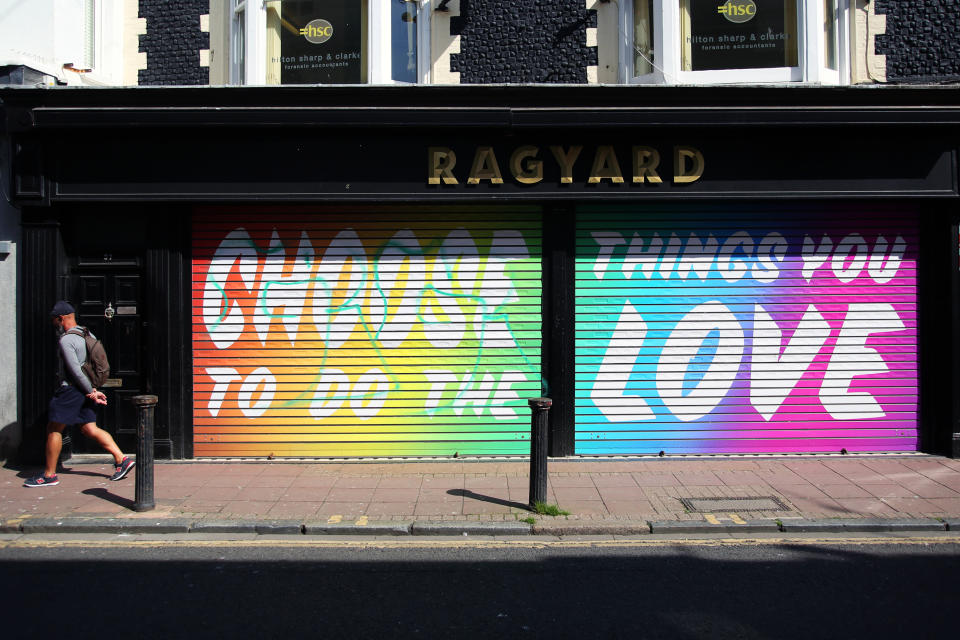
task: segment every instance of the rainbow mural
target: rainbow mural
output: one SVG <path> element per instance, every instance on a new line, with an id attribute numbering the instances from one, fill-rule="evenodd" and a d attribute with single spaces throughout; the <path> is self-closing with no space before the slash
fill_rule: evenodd
<path id="1" fill-rule="evenodd" d="M 529 451 L 527 398 L 541 395 L 540 213 L 521 211 L 372 212 L 359 210 L 328 213 L 274 210 L 197 216 L 194 221 L 193 313 L 194 454 L 200 456 L 407 456 L 508 454 Z"/>
<path id="2" fill-rule="evenodd" d="M 873 209 L 690 210 L 670 209 L 631 211 L 598 208 L 580 213 L 577 232 L 576 373 L 576 452 L 596 454 L 907 451 L 917 448 L 917 244 L 914 212 Z"/>

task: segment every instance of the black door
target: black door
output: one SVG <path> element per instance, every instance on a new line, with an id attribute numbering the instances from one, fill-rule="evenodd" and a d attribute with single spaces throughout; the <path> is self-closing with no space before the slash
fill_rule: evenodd
<path id="1" fill-rule="evenodd" d="M 101 387 L 107 397 L 107 405 L 98 410 L 98 425 L 112 434 L 125 454 L 136 450 L 136 410 L 131 398 L 143 392 L 143 295 L 140 259 L 136 257 L 123 257 L 106 254 L 97 257 L 80 257 L 74 271 L 72 281 L 78 324 L 89 328 L 104 345 L 111 367 L 110 379 Z M 74 451 L 96 453 L 100 452 L 95 444 L 81 437 L 74 437 Z"/>

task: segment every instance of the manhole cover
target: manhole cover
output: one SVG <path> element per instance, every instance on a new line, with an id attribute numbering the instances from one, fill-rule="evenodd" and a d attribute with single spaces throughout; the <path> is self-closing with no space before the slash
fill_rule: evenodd
<path id="1" fill-rule="evenodd" d="M 681 498 L 681 502 L 690 512 L 736 511 L 787 511 L 791 509 L 775 496 L 760 496 L 755 497 L 713 498 Z"/>

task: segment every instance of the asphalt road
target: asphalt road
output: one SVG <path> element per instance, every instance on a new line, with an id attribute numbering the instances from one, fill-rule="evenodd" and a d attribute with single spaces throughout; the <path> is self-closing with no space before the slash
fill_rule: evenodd
<path id="1" fill-rule="evenodd" d="M 383 542 L 361 545 L 286 545 L 187 543 L 125 545 L 34 543 L 28 546 L 0 545 L 0 597 L 3 637 L 49 636 L 67 638 L 275 637 L 554 638 L 956 638 L 960 595 L 960 544 L 940 543 L 813 544 L 809 541 L 771 544 L 684 544 L 599 546 L 582 542 L 553 547 L 542 543 L 438 542 L 420 546 Z"/>

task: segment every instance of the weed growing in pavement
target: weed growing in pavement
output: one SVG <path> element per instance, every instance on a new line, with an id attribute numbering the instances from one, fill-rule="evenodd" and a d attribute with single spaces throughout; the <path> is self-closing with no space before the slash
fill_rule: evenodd
<path id="1" fill-rule="evenodd" d="M 533 511 L 538 514 L 542 515 L 557 516 L 566 516 L 571 515 L 569 511 L 562 510 L 556 505 L 548 504 L 544 502 L 536 501 L 533 506 Z"/>
<path id="2" fill-rule="evenodd" d="M 532 525 L 536 524 L 536 520 L 535 518 L 531 516 L 520 520 L 520 522 L 523 522 Z"/>

